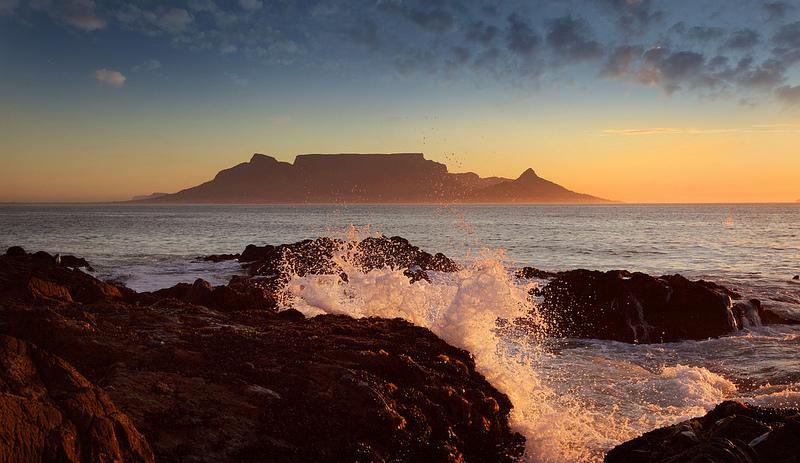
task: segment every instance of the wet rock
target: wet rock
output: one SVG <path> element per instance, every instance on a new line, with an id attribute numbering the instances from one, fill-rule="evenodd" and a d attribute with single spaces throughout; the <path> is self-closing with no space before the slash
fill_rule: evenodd
<path id="1" fill-rule="evenodd" d="M 11 257 L 16 257 L 25 256 L 26 252 L 22 247 L 18 246 L 12 246 L 7 249 L 7 250 L 5 255 Z"/>
<path id="2" fill-rule="evenodd" d="M 86 259 L 69 255 L 62 255 L 59 259 L 61 265 L 72 268 L 85 268 L 89 271 L 94 271 L 94 269 Z"/>
<path id="3" fill-rule="evenodd" d="M 239 254 L 213 254 L 215 255 L 201 256 L 195 259 L 201 261 L 216 262 L 215 263 L 233 260 L 237 260 L 242 256 Z"/>
<path id="4" fill-rule="evenodd" d="M 524 267 L 519 269 L 515 273 L 515 277 L 519 279 L 550 279 L 555 277 L 556 273 L 544 271 L 533 267 Z"/>
<path id="5" fill-rule="evenodd" d="M 727 401 L 719 405 L 705 416 L 649 432 L 637 438 L 622 444 L 609 451 L 604 460 L 608 463 L 624 462 L 629 463 L 661 463 L 694 462 L 725 463 L 796 462 L 800 453 L 800 411 L 790 409 L 774 409 L 751 406 L 739 402 Z M 687 434 L 691 434 L 692 438 L 687 440 Z"/>
<path id="6" fill-rule="evenodd" d="M 82 376 L 68 363 L 30 344 L 8 336 L 0 336 L 0 455 L 4 462 L 60 461 L 67 462 L 153 462 L 154 458 L 149 445 L 127 416 L 118 410 L 105 393 Z"/>
<path id="7" fill-rule="evenodd" d="M 704 339 L 723 335 L 739 330 L 745 322 L 733 311 L 733 299 L 739 295 L 723 287 L 707 281 L 691 281 L 680 275 L 669 275 L 656 278 L 642 273 L 632 273 L 624 271 L 607 271 L 574 270 L 560 273 L 544 288 L 532 290 L 537 295 L 543 297 L 542 310 L 558 334 L 570 337 L 609 339 L 627 342 L 651 343 L 690 339 Z M 744 307 L 740 307 L 738 315 L 753 315 Z"/>
<path id="8" fill-rule="evenodd" d="M 229 284 L 215 287 L 205 280 L 198 279 L 192 284 L 180 283 L 172 287 L 145 294 L 145 298 L 140 299 L 141 303 L 150 304 L 165 298 L 176 299 L 191 304 L 203 306 L 219 310 L 248 310 L 252 309 L 271 310 L 276 310 L 276 301 L 272 294 L 256 280 L 238 276 L 233 278 Z M 151 296 L 148 300 L 146 296 Z"/>
<path id="9" fill-rule="evenodd" d="M 459 270 L 457 264 L 442 253 L 431 254 L 411 244 L 406 239 L 397 236 L 391 237 L 380 236 L 366 238 L 356 243 L 346 242 L 326 237 L 277 246 L 262 246 L 248 245 L 241 254 L 240 261 L 245 262 L 251 275 L 274 277 L 278 279 L 284 278 L 291 273 L 302 276 L 308 274 L 337 274 L 343 271 L 332 261 L 335 252 L 345 252 L 351 255 L 355 265 L 366 271 L 386 267 L 401 270 L 419 269 L 408 273 L 409 277 L 415 281 L 426 279 L 428 271 L 452 272 Z"/>

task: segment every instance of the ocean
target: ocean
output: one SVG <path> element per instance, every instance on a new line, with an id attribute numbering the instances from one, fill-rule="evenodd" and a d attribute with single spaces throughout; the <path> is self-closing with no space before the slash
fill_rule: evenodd
<path id="1" fill-rule="evenodd" d="M 324 236 L 400 235 L 429 252 L 442 252 L 463 264 L 461 273 L 433 275 L 432 281 L 412 284 L 399 272 L 380 270 L 363 274 L 351 268 L 346 286 L 325 276 L 294 277 L 289 286 L 293 306 L 310 315 L 318 313 L 344 313 L 356 316 L 399 316 L 426 327 L 450 343 L 471 351 L 481 372 L 515 403 L 511 424 L 526 436 L 531 461 L 599 461 L 608 449 L 647 430 L 703 414 L 725 398 L 773 406 L 800 406 L 800 326 L 754 326 L 734 335 L 716 339 L 649 345 L 633 345 L 609 341 L 566 339 L 544 335 L 522 339 L 501 335 L 494 329 L 496 317 L 514 317 L 531 309 L 527 291 L 536 281 L 517 281 L 508 275 L 513 268 L 527 265 L 546 270 L 588 269 L 626 269 L 659 275 L 677 273 L 719 282 L 780 311 L 800 316 L 800 282 L 791 278 L 800 273 L 800 204 L 746 205 L 705 205 L 489 206 L 479 205 L 414 206 L 382 205 L 334 206 L 325 205 L 253 206 L 0 205 L 0 245 L 82 256 L 94 265 L 97 277 L 118 280 L 137 290 L 153 290 L 202 277 L 218 285 L 240 271 L 236 262 L 211 263 L 194 260 L 201 255 L 240 252 L 248 244 L 277 244 Z"/>

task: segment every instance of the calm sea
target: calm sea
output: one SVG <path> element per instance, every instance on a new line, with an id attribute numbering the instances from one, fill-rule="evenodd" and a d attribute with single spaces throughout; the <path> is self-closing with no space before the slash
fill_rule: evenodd
<path id="1" fill-rule="evenodd" d="M 340 237 L 351 224 L 375 234 L 400 235 L 430 252 L 440 252 L 467 263 L 486 249 L 500 252 L 501 267 L 529 265 L 548 270 L 581 268 L 638 270 L 654 274 L 680 273 L 725 283 L 780 310 L 800 315 L 800 282 L 791 279 L 800 272 L 800 205 L 729 205 L 486 206 L 128 206 L 106 205 L 0 205 L 0 248 L 19 244 L 27 249 L 79 255 L 94 263 L 99 277 L 120 279 L 136 290 L 152 290 L 201 277 L 220 284 L 240 269 L 235 262 L 215 264 L 193 261 L 199 255 L 240 252 L 247 244 L 280 244 L 326 235 Z M 525 347 L 525 361 L 519 361 L 519 345 L 511 356 L 506 340 L 494 340 L 492 315 L 479 324 L 482 312 L 503 311 L 503 304 L 525 303 L 525 291 L 515 292 L 503 276 L 485 265 L 430 284 L 409 285 L 404 277 L 364 275 L 350 280 L 347 292 L 324 282 L 304 281 L 297 299 L 307 310 L 344 312 L 356 315 L 404 316 L 427 326 L 443 338 L 475 353 L 477 366 L 516 403 L 514 427 L 527 436 L 534 461 L 599 461 L 606 449 L 650 429 L 703 413 L 724 399 L 734 398 L 769 405 L 800 407 L 800 326 L 755 327 L 721 339 L 641 346 L 606 341 L 564 340 Z"/>

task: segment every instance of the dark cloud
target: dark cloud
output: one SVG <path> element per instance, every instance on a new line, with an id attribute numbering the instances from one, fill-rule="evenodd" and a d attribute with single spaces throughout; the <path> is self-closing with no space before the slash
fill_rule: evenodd
<path id="1" fill-rule="evenodd" d="M 719 39 L 724 36 L 726 30 L 720 27 L 704 26 L 692 26 L 685 33 L 688 38 L 702 42 Z"/>
<path id="2" fill-rule="evenodd" d="M 770 59 L 756 66 L 752 67 L 753 59 L 748 57 L 741 60 L 738 65 L 734 75 L 740 85 L 751 88 L 762 90 L 770 90 L 784 82 L 785 78 L 786 67 L 780 60 Z"/>
<path id="3" fill-rule="evenodd" d="M 799 21 L 781 26 L 773 36 L 773 43 L 779 47 L 800 49 L 800 21 Z"/>
<path id="4" fill-rule="evenodd" d="M 644 32 L 647 28 L 665 17 L 664 11 L 654 9 L 652 0 L 600 0 L 599 3 L 607 8 L 616 16 L 618 21 L 624 30 L 628 33 L 638 34 Z"/>
<path id="5" fill-rule="evenodd" d="M 547 43 L 561 55 L 571 60 L 582 60 L 601 57 L 603 53 L 603 49 L 599 42 L 591 38 L 591 33 L 587 24 L 581 19 L 577 19 L 567 16 L 554 20 L 551 24 L 547 34 Z"/>
<path id="6" fill-rule="evenodd" d="M 380 5 L 384 11 L 397 14 L 410 21 L 425 30 L 432 32 L 446 32 L 452 30 L 455 24 L 455 20 L 453 14 L 443 8 L 436 6 L 431 8 L 421 5 L 413 7 L 408 6 L 402 3 L 387 2 Z"/>
<path id="7" fill-rule="evenodd" d="M 540 43 L 540 38 L 529 24 L 517 15 L 513 14 L 507 17 L 508 23 L 508 27 L 506 33 L 508 49 L 512 52 L 517 55 L 529 57 L 536 51 Z"/>
<path id="8" fill-rule="evenodd" d="M 498 33 L 498 28 L 493 25 L 484 23 L 483 21 L 478 21 L 470 24 L 466 27 L 465 34 L 468 40 L 481 43 L 487 45 L 492 42 Z"/>
<path id="9" fill-rule="evenodd" d="M 760 39 L 759 34 L 755 31 L 751 29 L 738 29 L 740 30 L 733 31 L 725 42 L 724 47 L 732 49 L 747 49 L 755 47 L 759 43 Z"/>
<path id="10" fill-rule="evenodd" d="M 0 0 L 0 15 L 9 15 L 14 11 L 18 4 L 18 0 Z"/>
<path id="11" fill-rule="evenodd" d="M 774 20 L 783 19 L 786 15 L 791 6 L 784 2 L 767 2 L 761 6 L 768 15 L 770 21 Z"/>
<path id="12" fill-rule="evenodd" d="M 346 33 L 354 42 L 372 49 L 376 49 L 380 44 L 380 38 L 377 24 L 371 19 L 367 19 L 358 20 L 355 25 L 347 30 Z"/>
<path id="13" fill-rule="evenodd" d="M 796 107 L 800 106 L 800 85 L 795 86 L 785 85 L 775 89 L 774 93 L 777 99 L 781 102 L 788 107 Z"/>
<path id="14" fill-rule="evenodd" d="M 638 46 L 625 45 L 616 48 L 610 55 L 600 74 L 604 77 L 615 78 L 622 78 L 632 73 L 634 66 L 642 56 L 644 50 Z"/>

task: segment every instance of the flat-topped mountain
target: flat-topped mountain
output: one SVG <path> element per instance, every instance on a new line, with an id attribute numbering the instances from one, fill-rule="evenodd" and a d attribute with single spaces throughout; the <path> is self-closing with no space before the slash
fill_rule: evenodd
<path id="1" fill-rule="evenodd" d="M 444 164 L 425 159 L 422 153 L 394 153 L 390 154 L 310 154 L 298 155 L 293 164 L 279 161 L 273 157 L 256 153 L 249 161 L 221 171 L 210 181 L 175 193 L 134 200 L 149 203 L 425 203 L 448 202 L 477 203 L 604 203 L 608 200 L 574 192 L 539 177 L 530 168 L 515 180 L 498 177 L 482 178 L 474 173 L 450 173 Z"/>

